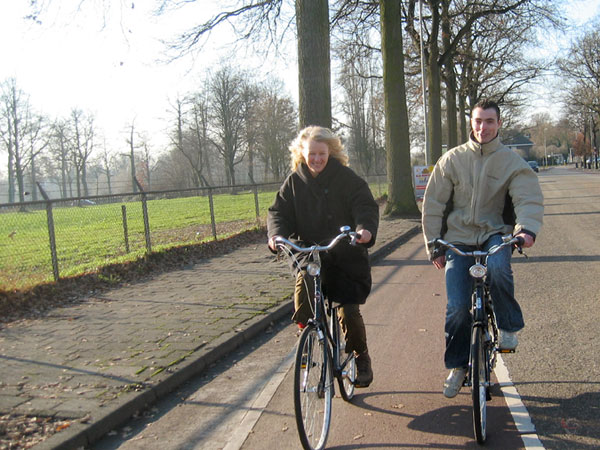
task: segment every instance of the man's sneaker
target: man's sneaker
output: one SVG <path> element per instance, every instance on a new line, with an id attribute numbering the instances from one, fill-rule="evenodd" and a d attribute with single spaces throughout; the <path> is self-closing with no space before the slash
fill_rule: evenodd
<path id="1" fill-rule="evenodd" d="M 354 385 L 358 388 L 363 388 L 368 387 L 371 383 L 373 379 L 373 373 L 371 365 L 371 360 L 367 350 L 366 352 L 356 356 L 357 376 Z"/>
<path id="2" fill-rule="evenodd" d="M 503 330 L 499 330 L 499 349 L 504 350 L 515 350 L 518 344 L 517 333 L 515 332 L 510 332 Z"/>
<path id="3" fill-rule="evenodd" d="M 456 396 L 460 390 L 464 383 L 466 377 L 467 369 L 465 368 L 453 368 L 450 372 L 446 380 L 445 380 L 443 393 L 446 398 L 452 398 Z"/>

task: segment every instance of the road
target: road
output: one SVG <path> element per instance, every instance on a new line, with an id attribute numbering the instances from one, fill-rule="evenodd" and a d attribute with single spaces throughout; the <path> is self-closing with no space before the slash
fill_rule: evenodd
<path id="1" fill-rule="evenodd" d="M 545 226 L 527 259 L 517 256 L 513 263 L 517 294 L 525 315 L 526 327 L 520 334 L 518 353 L 504 356 L 504 361 L 511 379 L 528 411 L 543 446 L 548 449 L 594 449 L 600 447 L 600 358 L 595 348 L 598 332 L 600 288 L 600 238 L 596 230 L 600 208 L 600 176 L 559 167 L 539 173 L 545 200 Z M 374 290 L 363 310 L 376 379 L 368 389 L 360 389 L 350 405 L 338 397 L 334 398 L 332 427 L 327 448 L 430 448 L 443 449 L 476 448 L 472 433 L 470 395 L 465 387 L 455 399 L 446 399 L 440 392 L 446 372 L 442 362 L 445 297 L 442 272 L 437 270 L 426 260 L 421 238 L 417 236 L 399 248 L 373 268 Z M 293 413 L 292 399 L 291 356 L 296 339 L 295 327 L 280 323 L 268 333 L 215 366 L 201 378 L 190 384 L 94 446 L 96 450 L 113 448 L 134 449 L 292 449 L 299 448 Z M 534 448 L 536 433 L 517 428 L 500 390 L 497 386 L 493 400 L 488 405 L 488 449 L 510 449 Z"/>

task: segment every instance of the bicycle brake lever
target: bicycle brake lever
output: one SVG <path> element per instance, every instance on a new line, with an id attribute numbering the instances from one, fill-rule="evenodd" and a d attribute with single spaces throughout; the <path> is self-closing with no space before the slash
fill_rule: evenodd
<path id="1" fill-rule="evenodd" d="M 350 245 L 354 246 L 358 245 L 357 244 L 356 240 L 357 242 L 358 234 L 354 232 L 350 234 Z"/>
<path id="2" fill-rule="evenodd" d="M 528 255 L 525 253 L 524 252 L 522 247 L 520 246 L 516 246 L 516 248 L 519 254 L 520 254 L 526 258 L 528 258 Z"/>

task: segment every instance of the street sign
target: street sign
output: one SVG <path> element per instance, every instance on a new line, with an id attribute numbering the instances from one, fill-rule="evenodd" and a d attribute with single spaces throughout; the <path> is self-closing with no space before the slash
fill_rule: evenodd
<path id="1" fill-rule="evenodd" d="M 425 189 L 431 173 L 433 171 L 434 165 L 428 166 L 413 166 L 413 176 L 414 184 L 415 196 L 417 200 L 422 200 L 424 196 Z"/>

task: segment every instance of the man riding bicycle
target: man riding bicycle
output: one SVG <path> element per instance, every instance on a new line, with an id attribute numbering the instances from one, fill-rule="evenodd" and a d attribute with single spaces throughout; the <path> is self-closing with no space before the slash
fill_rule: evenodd
<path id="1" fill-rule="evenodd" d="M 468 142 L 445 153 L 436 164 L 425 191 L 422 213 L 422 224 L 425 243 L 440 237 L 456 245 L 487 249 L 502 242 L 501 236 L 511 233 L 524 239 L 523 247 L 531 247 L 542 226 L 543 216 L 543 197 L 536 174 L 523 158 L 501 143 L 498 133 L 502 123 L 498 106 L 494 101 L 485 100 L 476 104 L 471 113 L 471 134 Z M 467 372 L 471 331 L 471 318 L 470 314 L 472 283 L 468 271 L 473 259 L 460 256 L 450 250 L 444 251 L 438 248 L 427 248 L 428 255 L 436 268 L 445 268 L 447 299 L 445 331 L 446 338 L 445 363 L 450 372 L 444 384 L 444 395 L 449 398 L 455 397 L 462 386 Z M 514 282 L 510 263 L 511 253 L 507 246 L 488 260 L 488 278 L 498 326 L 500 330 L 499 347 L 510 351 L 517 347 L 517 333 L 524 325 L 522 312 L 514 294 Z"/>

